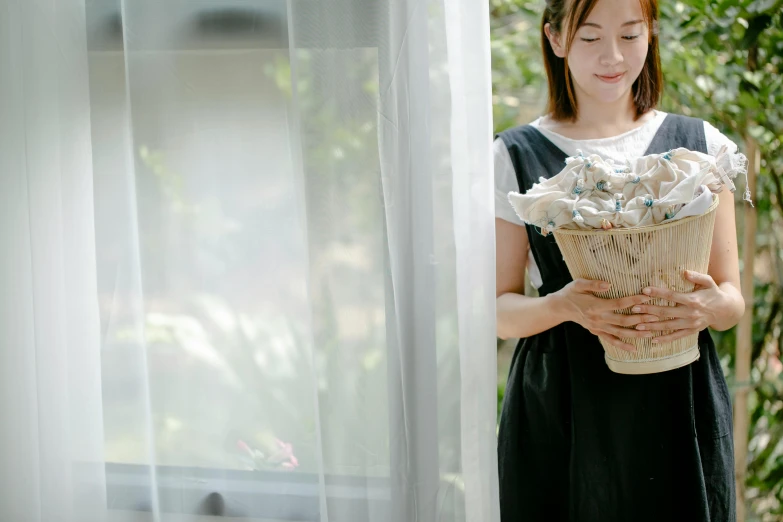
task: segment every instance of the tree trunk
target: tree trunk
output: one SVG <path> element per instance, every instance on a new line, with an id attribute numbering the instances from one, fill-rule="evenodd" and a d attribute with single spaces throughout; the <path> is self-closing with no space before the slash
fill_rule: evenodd
<path id="1" fill-rule="evenodd" d="M 745 302 L 745 312 L 736 331 L 734 423 L 735 473 L 737 500 L 737 522 L 746 522 L 745 489 L 749 427 L 748 396 L 750 388 L 750 378 L 754 298 L 754 260 L 756 248 L 756 235 L 757 219 L 756 210 L 752 205 L 744 204 L 743 246 L 742 291 Z M 751 194 L 751 199 L 755 199 L 756 189 L 756 177 L 760 163 L 760 152 L 753 138 L 746 136 L 745 141 L 745 148 L 748 159 L 747 183 Z"/>

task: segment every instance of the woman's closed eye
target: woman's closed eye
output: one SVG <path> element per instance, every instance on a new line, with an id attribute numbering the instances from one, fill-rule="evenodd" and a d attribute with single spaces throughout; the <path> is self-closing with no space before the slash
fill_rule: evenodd
<path id="1" fill-rule="evenodd" d="M 628 41 L 632 41 L 639 38 L 641 36 L 639 35 L 628 35 L 622 37 L 623 39 Z M 586 38 L 582 37 L 581 40 L 588 43 L 593 42 L 599 40 L 599 38 Z"/>

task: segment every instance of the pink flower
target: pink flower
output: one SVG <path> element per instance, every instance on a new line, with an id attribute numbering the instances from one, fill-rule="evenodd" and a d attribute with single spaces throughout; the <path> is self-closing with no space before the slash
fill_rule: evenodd
<path id="1" fill-rule="evenodd" d="M 237 447 L 251 456 L 253 456 L 253 452 L 249 446 L 242 440 L 238 440 L 237 443 Z"/>
<path id="2" fill-rule="evenodd" d="M 783 370 L 783 364 L 777 356 L 773 355 L 768 355 L 768 364 L 772 374 L 776 376 L 780 374 Z"/>
<path id="3" fill-rule="evenodd" d="M 286 443 L 282 441 L 279 439 L 275 439 L 276 442 L 281 449 L 281 451 L 287 455 L 290 455 L 292 452 L 292 446 L 290 443 Z"/>
<path id="4" fill-rule="evenodd" d="M 274 439 L 280 449 L 274 456 L 270 458 L 270 462 L 276 463 L 287 469 L 292 469 L 299 466 L 298 459 L 293 454 L 292 443 L 287 443 L 279 439 Z"/>

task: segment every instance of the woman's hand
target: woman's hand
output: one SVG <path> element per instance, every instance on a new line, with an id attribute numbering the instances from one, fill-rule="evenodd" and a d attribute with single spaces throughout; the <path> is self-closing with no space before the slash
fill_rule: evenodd
<path id="1" fill-rule="evenodd" d="M 554 294 L 560 298 L 565 308 L 565 312 L 569 320 L 579 324 L 608 343 L 621 349 L 629 351 L 635 351 L 635 346 L 622 341 L 621 338 L 630 338 L 653 337 L 653 332 L 636 330 L 634 326 L 644 323 L 658 321 L 658 316 L 649 314 L 633 314 L 627 315 L 614 312 L 647 302 L 652 298 L 644 295 L 638 295 L 615 299 L 606 299 L 594 296 L 593 292 L 607 291 L 609 287 L 607 282 L 582 279 L 576 279 Z"/>
<path id="2" fill-rule="evenodd" d="M 640 324 L 636 325 L 636 330 L 659 332 L 663 330 L 676 330 L 670 334 L 653 338 L 652 343 L 661 343 L 675 340 L 699 332 L 710 325 L 714 324 L 726 306 L 732 307 L 731 301 L 710 275 L 690 271 L 686 271 L 685 277 L 696 284 L 693 292 L 687 293 L 682 293 L 663 288 L 652 287 L 644 289 L 644 293 L 654 298 L 662 298 L 678 304 L 674 306 L 658 306 L 647 304 L 640 304 L 633 307 L 632 312 L 645 315 L 653 314 L 661 320 L 652 324 Z"/>

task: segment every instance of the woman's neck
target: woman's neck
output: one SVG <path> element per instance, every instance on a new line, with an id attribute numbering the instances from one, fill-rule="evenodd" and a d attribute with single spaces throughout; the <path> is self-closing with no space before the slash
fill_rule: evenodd
<path id="1" fill-rule="evenodd" d="M 654 117 L 654 111 L 650 111 L 635 121 L 636 108 L 630 91 L 628 97 L 609 103 L 603 103 L 590 99 L 585 100 L 585 96 L 577 88 L 578 119 L 573 122 L 552 120 L 548 115 L 542 122 L 542 127 L 572 139 L 597 139 L 617 136 L 641 126 Z"/>

